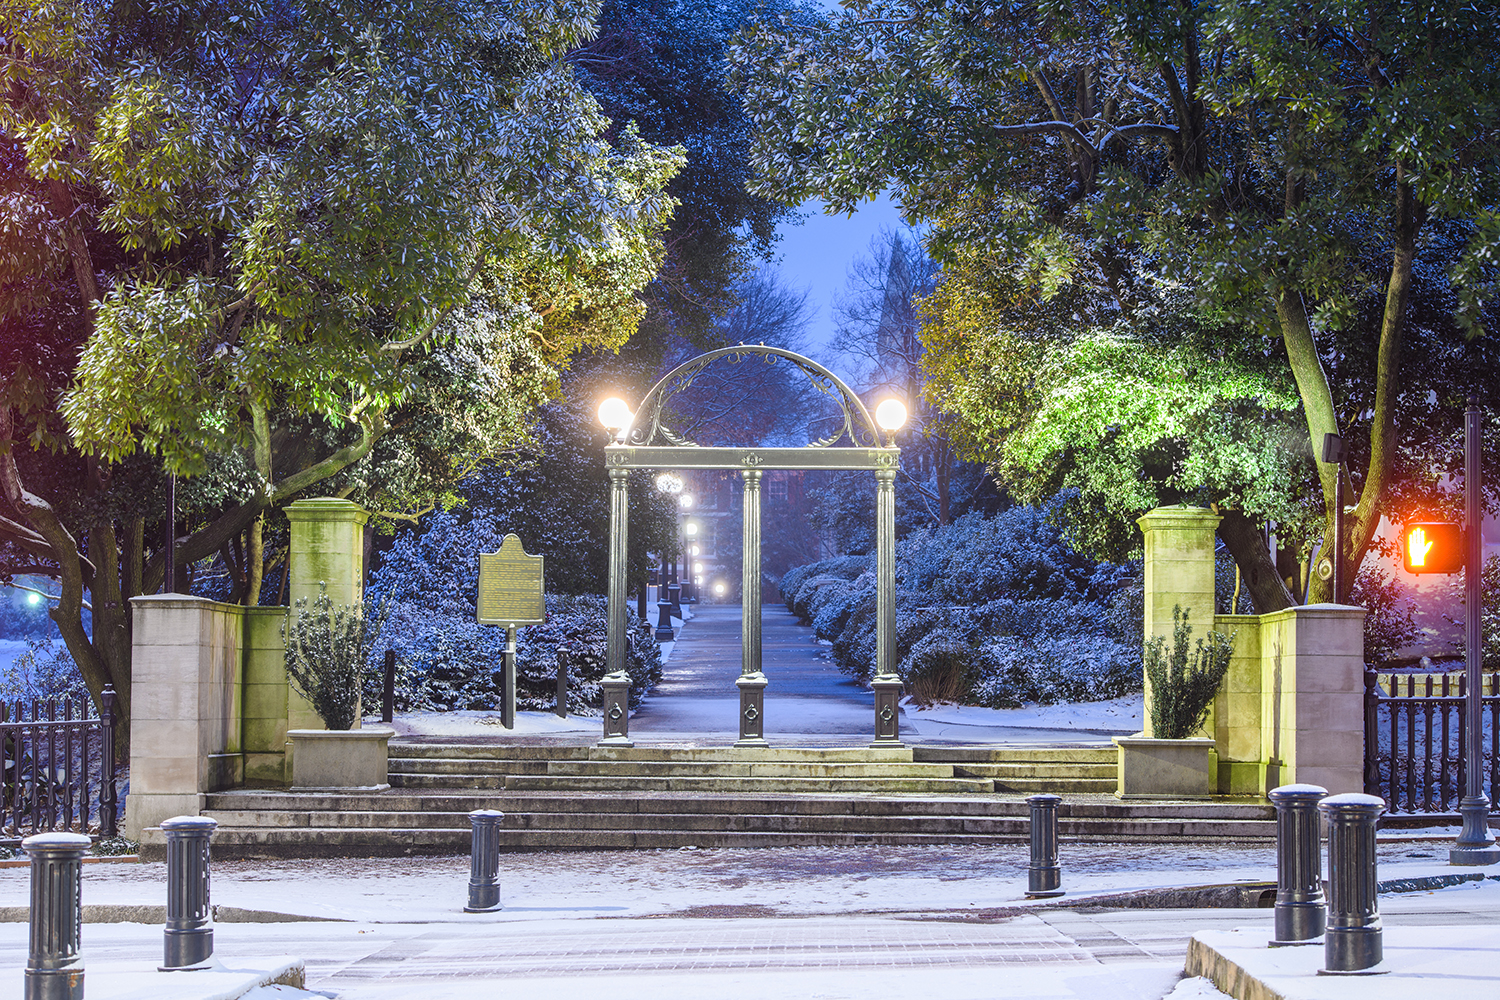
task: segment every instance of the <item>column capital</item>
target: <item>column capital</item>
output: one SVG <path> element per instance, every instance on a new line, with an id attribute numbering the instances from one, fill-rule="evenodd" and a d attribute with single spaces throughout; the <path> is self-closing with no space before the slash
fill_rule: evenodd
<path id="1" fill-rule="evenodd" d="M 1161 529 L 1193 529 L 1215 531 L 1222 518 L 1209 509 L 1183 506 L 1154 508 L 1141 517 L 1136 522 L 1143 532 Z"/>
<path id="2" fill-rule="evenodd" d="M 315 497 L 295 501 L 283 508 L 285 514 L 289 521 L 296 522 L 326 521 L 349 522 L 362 526 L 369 520 L 369 512 L 355 502 L 333 497 Z"/>

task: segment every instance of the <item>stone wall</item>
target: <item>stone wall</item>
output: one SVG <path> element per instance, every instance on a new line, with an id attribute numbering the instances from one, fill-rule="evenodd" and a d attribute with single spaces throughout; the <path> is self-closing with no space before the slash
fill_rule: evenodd
<path id="1" fill-rule="evenodd" d="M 288 729 L 324 729 L 312 707 L 290 686 L 285 672 L 282 630 L 287 607 L 248 608 L 177 594 L 134 597 L 130 791 L 126 808 L 126 835 L 139 841 L 142 831 L 173 815 L 197 815 L 208 792 L 238 785 L 288 785 L 292 766 Z M 295 502 L 285 508 L 291 525 L 290 595 L 314 599 L 324 585 L 335 603 L 352 603 L 362 597 L 365 510 L 345 500 L 319 498 Z"/>
<path id="2" fill-rule="evenodd" d="M 142 830 L 172 816 L 199 813 L 205 792 L 237 784 L 245 778 L 241 726 L 243 664 L 241 639 L 244 608 L 195 597 L 172 594 L 134 598 L 130 783 L 126 814 L 126 835 L 138 841 Z"/>
<path id="3" fill-rule="evenodd" d="M 1322 785 L 1334 793 L 1363 790 L 1363 608 L 1327 604 L 1303 606 L 1263 615 L 1214 615 L 1214 629 L 1234 636 L 1231 662 L 1202 733 L 1216 741 L 1211 758 L 1219 794 L 1260 796 L 1281 783 L 1304 782 Z M 1193 620 L 1205 621 L 1197 609 L 1212 608 L 1214 532 L 1219 519 L 1209 511 L 1191 508 L 1164 508 L 1149 512 L 1139 522 L 1145 534 L 1146 636 L 1171 634 L 1173 605 L 1194 608 Z M 1147 687 L 1146 734 L 1150 735 L 1150 691 Z"/>

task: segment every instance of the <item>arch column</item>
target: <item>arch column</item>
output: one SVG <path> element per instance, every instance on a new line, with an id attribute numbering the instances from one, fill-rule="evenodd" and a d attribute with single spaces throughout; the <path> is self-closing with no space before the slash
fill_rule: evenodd
<path id="1" fill-rule="evenodd" d="M 607 632 L 606 676 L 603 681 L 605 689 L 605 734 L 600 746 L 633 746 L 628 736 L 628 701 L 629 677 L 627 669 L 626 621 L 628 596 L 626 587 L 628 526 L 628 468 L 614 464 L 607 471 L 610 487 L 610 527 Z"/>
<path id="2" fill-rule="evenodd" d="M 897 457 L 892 455 L 875 470 L 877 485 L 876 523 L 877 547 L 876 671 L 871 683 L 874 693 L 875 731 L 874 748 L 903 746 L 899 736 L 899 701 L 902 685 L 896 666 L 896 632 L 894 486 Z"/>
<path id="3" fill-rule="evenodd" d="M 768 681 L 762 669 L 761 544 L 761 484 L 763 473 L 760 469 L 748 468 L 743 470 L 742 583 L 742 675 L 735 681 L 740 694 L 739 719 L 739 736 L 735 747 L 764 747 L 769 745 L 764 738 L 764 694 Z"/>

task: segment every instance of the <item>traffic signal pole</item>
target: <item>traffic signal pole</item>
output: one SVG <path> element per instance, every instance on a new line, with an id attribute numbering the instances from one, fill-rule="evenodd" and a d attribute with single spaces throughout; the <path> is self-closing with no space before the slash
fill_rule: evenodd
<path id="1" fill-rule="evenodd" d="M 1488 830 L 1489 800 L 1482 788 L 1482 754 L 1481 591 L 1483 542 L 1482 537 L 1481 456 L 1482 415 L 1476 398 L 1470 397 L 1465 416 L 1465 476 L 1466 498 L 1465 570 L 1466 617 L 1465 794 L 1460 803 L 1462 829 L 1450 854 L 1450 865 L 1479 866 L 1500 862 L 1500 848 Z"/>

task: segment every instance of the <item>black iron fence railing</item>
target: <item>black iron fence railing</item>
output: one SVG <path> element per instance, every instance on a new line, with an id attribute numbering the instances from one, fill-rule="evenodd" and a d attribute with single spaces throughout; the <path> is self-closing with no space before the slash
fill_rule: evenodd
<path id="1" fill-rule="evenodd" d="M 1466 733 L 1463 714 L 1468 690 L 1462 669 L 1420 672 L 1367 670 L 1365 674 L 1365 791 L 1385 798 L 1391 813 L 1456 814 L 1466 786 Z M 1481 783 L 1490 799 L 1492 812 L 1500 810 L 1496 792 L 1500 789 L 1500 675 L 1486 672 L 1482 681 Z"/>
<path id="2" fill-rule="evenodd" d="M 114 742 L 114 690 L 106 686 L 102 717 L 91 717 L 92 705 L 88 698 L 78 705 L 71 699 L 33 700 L 29 707 L 22 701 L 0 703 L 0 757 L 4 768 L 0 778 L 0 843 L 13 843 L 30 834 L 61 831 L 116 837 L 118 812 Z"/>

